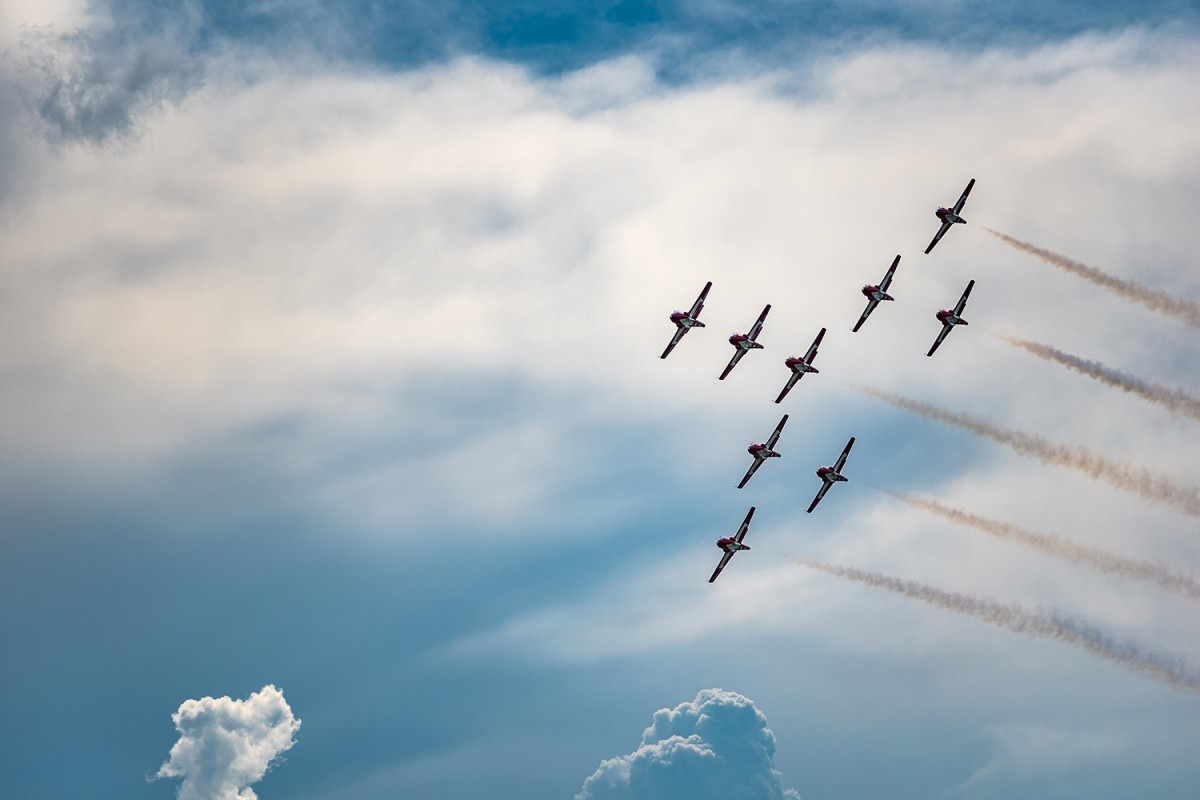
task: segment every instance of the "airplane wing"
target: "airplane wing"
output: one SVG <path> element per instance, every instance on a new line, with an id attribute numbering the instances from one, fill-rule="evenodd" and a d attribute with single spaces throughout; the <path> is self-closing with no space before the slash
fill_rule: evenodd
<path id="1" fill-rule="evenodd" d="M 665 359 L 687 332 L 690 329 L 683 327 L 679 327 L 676 331 L 668 345 L 659 358 Z"/>
<path id="2" fill-rule="evenodd" d="M 975 179 L 971 178 L 968 184 L 960 197 L 953 207 L 954 214 L 958 214 L 964 206 L 968 196 L 975 183 Z"/>
<path id="3" fill-rule="evenodd" d="M 747 533 L 750 522 L 756 509 L 752 505 L 734 537 L 735 542 L 742 543 Z"/>
<path id="4" fill-rule="evenodd" d="M 746 351 L 739 347 L 737 347 L 727 366 L 719 376 L 719 380 L 724 380 L 727 376 L 738 363 L 747 351 Z"/>
<path id="5" fill-rule="evenodd" d="M 823 481 L 822 486 L 814 499 L 808 508 L 806 513 L 811 513 L 827 492 L 832 484 L 833 483 Z"/>
<path id="6" fill-rule="evenodd" d="M 886 292 L 892 280 L 901 257 L 898 253 L 880 284 L 880 289 L 885 292 Z"/>
<path id="7" fill-rule="evenodd" d="M 766 459 L 755 457 L 754 461 L 736 488 L 740 489 L 744 487 Z"/>
<path id="8" fill-rule="evenodd" d="M 780 421 L 766 442 L 768 448 L 773 449 L 778 440 L 785 425 L 788 419 L 789 414 L 784 414 Z"/>
<path id="9" fill-rule="evenodd" d="M 735 553 L 726 551 L 723 555 L 718 565 L 714 571 L 708 582 L 713 583 L 732 558 Z"/>
<path id="10" fill-rule="evenodd" d="M 815 358 L 817 354 L 818 348 L 827 329 L 822 328 L 810 346 L 804 357 L 804 361 L 810 364 Z"/>
<path id="11" fill-rule="evenodd" d="M 774 402 L 777 404 L 781 402 L 803 375 L 805 373 L 796 371 L 792 373 L 787 383 L 779 395 Z"/>
<path id="12" fill-rule="evenodd" d="M 712 281 L 708 281 L 699 296 L 689 311 L 689 316 L 694 319 L 696 318 L 702 309 L 706 298 L 712 285 Z"/>
<path id="13" fill-rule="evenodd" d="M 932 356 L 955 325 L 948 323 L 943 323 L 943 327 L 927 354 L 927 356 Z"/>
<path id="14" fill-rule="evenodd" d="M 849 453 L 855 441 L 855 437 L 851 436 L 849 440 L 841 454 L 835 463 L 834 470 L 839 473 L 846 462 Z"/>
<path id="15" fill-rule="evenodd" d="M 971 291 L 975 282 L 972 278 L 968 284 L 962 295 L 954 307 L 954 313 L 956 316 L 961 315 L 961 313 L 964 309 Z"/>
<path id="16" fill-rule="evenodd" d="M 949 222 L 943 222 L 941 226 L 924 252 L 925 254 L 929 254 L 934 247 L 951 227 L 953 223 Z"/>
<path id="17" fill-rule="evenodd" d="M 878 304 L 880 301 L 871 296 L 865 309 L 853 328 L 851 332 L 857 332 Z"/>
<path id="18" fill-rule="evenodd" d="M 755 341 L 757 336 L 760 332 L 764 323 L 768 313 L 771 309 L 771 305 L 767 304 L 754 324 L 748 333 L 748 337 L 751 341 Z"/>

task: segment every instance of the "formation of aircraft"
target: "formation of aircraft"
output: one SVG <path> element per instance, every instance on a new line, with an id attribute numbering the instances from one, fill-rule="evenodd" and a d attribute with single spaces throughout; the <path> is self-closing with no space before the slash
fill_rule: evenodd
<path id="1" fill-rule="evenodd" d="M 967 321 L 960 316 L 966 305 L 970 293 L 975 282 L 972 278 L 968 284 L 957 303 L 952 310 L 939 310 L 935 316 L 943 325 L 942 329 L 928 352 L 926 356 L 932 356 L 952 329 L 958 325 L 969 325 Z"/>
<path id="2" fill-rule="evenodd" d="M 819 373 L 818 369 L 811 365 L 818 352 L 818 348 L 826 332 L 826 328 L 822 328 L 803 357 L 792 356 L 787 358 L 784 363 L 792 373 L 784 387 L 774 402 L 779 404 L 798 381 L 807 373 Z"/>
<path id="3" fill-rule="evenodd" d="M 806 513 L 811 513 L 822 499 L 833 484 L 837 482 L 844 482 L 849 480 L 841 474 L 851 449 L 855 441 L 855 437 L 851 436 L 844 449 L 833 466 L 821 466 L 816 470 L 816 474 L 822 481 L 822 485 L 814 499 L 808 508 Z"/>
<path id="4" fill-rule="evenodd" d="M 958 200 L 952 208 L 939 207 L 934 213 L 941 222 L 941 226 L 924 252 L 928 255 L 934 247 L 951 227 L 955 224 L 965 224 L 966 220 L 959 215 L 975 182 L 972 177 Z"/>
<path id="5" fill-rule="evenodd" d="M 717 540 L 716 545 L 724 552 L 720 561 L 710 578 L 708 582 L 713 583 L 732 558 L 738 551 L 751 549 L 743 541 L 748 531 L 749 525 L 756 508 L 752 506 L 733 537 L 723 537 Z"/>
<path id="6" fill-rule="evenodd" d="M 665 360 L 690 329 L 706 327 L 699 317 L 712 286 L 711 280 L 705 284 L 696 300 L 688 311 L 675 311 L 669 316 L 676 329 L 672 338 L 660 357 Z M 774 401 L 779 405 L 805 374 L 820 372 L 813 364 L 827 329 L 822 327 L 803 357 L 790 356 L 783 362 L 790 372 L 787 382 Z M 747 333 L 733 333 L 728 340 L 735 351 L 719 377 L 723 381 L 749 351 L 764 348 L 757 340 L 772 306 L 767 304 Z M 790 415 L 784 414 L 766 441 L 753 443 L 746 449 L 754 460 L 736 487 L 743 489 L 762 465 L 769 459 L 782 456 L 775 448 Z M 863 286 L 861 292 L 867 299 L 867 305 L 851 330 L 857 333 L 880 302 L 895 300 L 888 292 L 902 256 L 897 254 L 880 282 Z M 842 473 L 856 438 L 852 435 L 833 465 L 818 467 L 816 474 L 821 481 L 821 486 L 806 512 L 811 514 L 834 484 L 848 480 Z M 708 581 L 714 582 L 737 552 L 750 549 L 744 540 L 756 508 L 752 506 L 734 536 L 719 538 L 716 543 L 724 554 Z M 940 310 L 935 315 L 943 327 L 926 355 L 931 357 L 955 326 L 969 324 L 962 315 L 975 282 L 971 280 L 952 310 Z M 972 177 L 952 208 L 939 207 L 935 213 L 942 225 L 924 252 L 928 254 L 953 225 L 967 222 L 960 214 L 975 183 Z"/>
<path id="7" fill-rule="evenodd" d="M 766 318 L 771 308 L 771 304 L 767 304 L 747 334 L 735 333 L 729 337 L 730 344 L 734 346 L 735 351 L 728 364 L 719 376 L 719 380 L 724 380 L 746 353 L 753 349 L 762 349 L 763 345 L 759 344 L 756 340 L 762 328 Z"/>
<path id="8" fill-rule="evenodd" d="M 745 475 L 736 487 L 742 489 L 759 468 L 767 459 L 780 457 L 782 455 L 773 449 L 788 419 L 788 415 L 785 413 L 765 443 L 752 443 L 747 449 L 754 460 Z"/>
<path id="9" fill-rule="evenodd" d="M 670 319 L 678 328 L 660 358 L 665 359 L 688 331 L 692 329 L 705 327 L 704 323 L 699 321 L 699 315 L 703 307 L 704 302 L 712 286 L 712 282 L 708 281 L 705 285 L 697 299 L 688 312 L 676 311 L 670 315 Z"/>
<path id="10" fill-rule="evenodd" d="M 893 301 L 894 297 L 887 293 L 901 257 L 898 253 L 881 282 L 876 285 L 864 285 L 861 291 L 868 299 L 868 304 L 851 331 L 857 333 L 871 313 L 881 301 Z"/>

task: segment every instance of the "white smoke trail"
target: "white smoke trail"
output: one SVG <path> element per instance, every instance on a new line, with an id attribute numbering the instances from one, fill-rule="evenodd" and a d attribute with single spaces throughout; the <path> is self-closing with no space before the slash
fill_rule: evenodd
<path id="1" fill-rule="evenodd" d="M 983 229 L 1015 248 L 1035 256 L 1049 264 L 1112 291 L 1123 298 L 1135 301 L 1151 309 L 1174 317 L 1196 327 L 1200 327 L 1200 304 L 1180 297 L 1146 287 L 1131 281 L 1111 275 L 1101 270 L 994 230 L 984 227 Z"/>
<path id="2" fill-rule="evenodd" d="M 1031 611 L 1014 604 L 1006 604 L 959 593 L 945 591 L 916 582 L 900 579 L 877 573 L 812 560 L 788 557 L 794 563 L 863 584 L 884 589 L 949 610 L 958 612 L 1012 631 L 1038 637 L 1052 639 L 1083 647 L 1094 654 L 1142 673 L 1180 689 L 1200 693 L 1200 671 L 1181 657 L 1152 652 L 1131 641 L 1117 639 L 1085 622 L 1061 615 Z"/>
<path id="3" fill-rule="evenodd" d="M 1200 516 L 1200 489 L 1177 482 L 1169 476 L 1146 469 L 1113 461 L 1082 447 L 1057 444 L 1036 435 L 1002 428 L 982 419 L 967 414 L 950 411 L 937 406 L 861 385 L 851 384 L 857 390 L 895 406 L 929 418 L 965 429 L 1012 448 L 1021 454 L 1035 456 L 1044 463 L 1071 468 L 1116 487 L 1135 492 L 1148 499 L 1166 503 L 1191 516 Z"/>
<path id="4" fill-rule="evenodd" d="M 1160 564 L 1144 560 L 1125 557 L 1088 545 L 1051 535 L 1037 533 L 1003 522 L 982 517 L 932 501 L 885 490 L 887 494 L 911 506 L 987 533 L 1025 545 L 1076 564 L 1086 565 L 1131 580 L 1152 583 L 1170 592 L 1195 600 L 1200 600 L 1200 581 L 1172 571 Z"/>
<path id="5" fill-rule="evenodd" d="M 1014 337 L 1004 336 L 1004 340 L 1012 345 L 1023 349 L 1045 360 L 1056 362 L 1080 373 L 1163 406 L 1173 412 L 1200 420 L 1200 398 L 1183 390 L 1167 387 L 1140 379 L 1109 367 L 1100 362 L 1087 360 L 1059 350 L 1051 346 Z"/>

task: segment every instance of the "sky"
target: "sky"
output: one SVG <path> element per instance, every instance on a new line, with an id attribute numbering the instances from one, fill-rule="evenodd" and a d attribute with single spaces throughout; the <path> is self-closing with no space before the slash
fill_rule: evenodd
<path id="1" fill-rule="evenodd" d="M 1200 302 L 1194 223 L 1200 192 L 1200 12 L 1193 3 L 750 2 L 620 3 L 18 0 L 0 6 L 0 712 L 0 796 L 162 798 L 779 798 L 1195 797 L 1200 787 L 1200 628 L 1197 624 L 1197 420 L 1160 396 L 1200 397 L 1195 324 L 1063 269 L 1064 258 L 1193 304 Z M 744 331 L 770 302 L 762 343 L 722 382 L 729 332 Z M 1158 402 L 1055 361 L 1046 347 L 1162 389 Z M 703 322 L 663 361 L 673 309 L 686 309 L 711 280 Z M 802 353 L 825 326 L 817 367 L 777 406 L 786 357 Z M 751 505 L 757 509 L 743 552 L 711 586 L 718 537 L 731 535 Z M 832 463 L 850 435 L 857 439 L 841 483 L 809 514 L 818 465 Z M 938 309 L 951 307 L 969 280 L 977 282 L 960 326 L 929 359 Z M 789 413 L 774 458 L 740 491 L 749 444 L 765 437 Z M 927 256 L 937 206 L 950 204 L 976 178 L 964 218 Z M 893 296 L 854 334 L 864 295 L 899 253 Z"/>

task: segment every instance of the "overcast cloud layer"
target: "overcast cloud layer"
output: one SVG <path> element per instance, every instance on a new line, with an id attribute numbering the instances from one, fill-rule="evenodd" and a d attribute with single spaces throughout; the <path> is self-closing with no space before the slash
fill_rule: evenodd
<path id="1" fill-rule="evenodd" d="M 928 797 L 960 789 L 978 796 L 1192 797 L 1200 776 L 1186 744 L 1200 737 L 1192 697 L 1053 642 L 1030 640 L 784 563 L 787 554 L 855 567 L 974 596 L 1084 618 L 1105 633 L 1197 661 L 1200 637 L 1191 600 L 1072 565 L 924 514 L 876 489 L 928 497 L 965 512 L 1200 575 L 1195 519 L 860 395 L 850 385 L 864 384 L 1197 483 L 1195 422 L 1011 348 L 1001 336 L 1029 339 L 1195 394 L 1194 330 L 1069 276 L 983 232 L 985 226 L 1166 292 L 1200 299 L 1193 220 L 1200 197 L 1200 53 L 1187 18 L 1165 26 L 1113 24 L 1065 38 L 996 37 L 970 49 L 893 34 L 757 61 L 711 42 L 706 69 L 664 70 L 663 49 L 595 49 L 581 70 L 522 51 L 525 67 L 458 43 L 450 56 L 347 60 L 335 44 L 248 33 L 246 20 L 220 3 L 191 3 L 180 17 L 135 14 L 135 4 L 63 5 L 54 29 L 18 32 L 5 20 L 0 141 L 7 186 L 0 201 L 0 563 L 1 715 L 24 734 L 0 746 L 0 795 L 162 797 L 169 784 L 142 780 L 172 743 L 161 723 L 181 697 L 243 696 L 273 680 L 304 700 L 305 746 L 271 777 L 272 794 L 298 798 L 468 797 L 502 784 L 523 798 L 627 796 L 652 764 L 709 786 L 712 765 L 750 741 L 761 797 L 786 796 L 780 774 L 806 797 Z M 172 758 L 171 775 L 241 790 L 293 739 L 291 711 L 264 717 L 264 751 L 227 783 Z M 739 492 L 748 444 L 768 433 L 784 410 L 792 415 L 776 459 Z M 671 309 L 685 308 L 711 279 L 705 322 L 662 362 Z M 723 383 L 728 332 L 746 329 L 766 302 L 773 305 L 762 342 Z M 807 516 L 818 464 L 831 463 L 850 434 L 858 438 L 843 484 Z M 967 218 L 925 257 L 936 209 L 975 177 Z M 776 407 L 787 355 L 800 354 L 824 325 L 819 368 Z M 759 507 L 745 552 L 710 586 L 717 548 L 752 504 Z M 900 252 L 894 295 L 856 335 L 862 284 L 876 281 Z M 971 278 L 977 282 L 963 327 L 929 360 L 937 320 Z M 756 699 L 714 691 L 659 715 L 634 751 L 628 737 L 655 707 L 719 684 Z M 62 749 L 85 754 L 86 790 L 50 765 Z"/>

